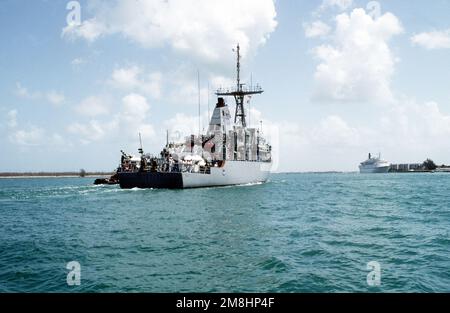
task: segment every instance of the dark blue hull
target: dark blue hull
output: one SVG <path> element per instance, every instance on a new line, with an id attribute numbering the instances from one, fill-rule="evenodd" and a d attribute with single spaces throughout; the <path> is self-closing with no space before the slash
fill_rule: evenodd
<path id="1" fill-rule="evenodd" d="M 119 181 L 120 187 L 124 189 L 139 188 L 150 188 L 173 189 L 179 189 L 183 188 L 183 181 L 181 173 L 172 173 L 150 172 L 119 172 Z"/>

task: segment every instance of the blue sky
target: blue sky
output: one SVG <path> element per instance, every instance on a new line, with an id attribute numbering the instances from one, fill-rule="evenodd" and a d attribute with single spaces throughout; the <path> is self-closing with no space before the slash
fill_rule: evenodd
<path id="1" fill-rule="evenodd" d="M 450 96 L 449 91 L 450 69 L 450 1 L 387 0 L 374 3 L 379 12 L 367 1 L 336 0 L 308 1 L 279 0 L 221 1 L 80 1 L 81 24 L 67 26 L 68 1 L 49 1 L 1 0 L 0 5 L 0 124 L 1 142 L 0 171 L 111 170 L 116 167 L 122 148 L 134 153 L 137 149 L 137 132 L 143 132 L 145 151 L 158 153 L 165 140 L 165 130 L 195 131 L 197 123 L 197 69 L 201 73 L 203 119 L 206 124 L 208 84 L 213 88 L 232 83 L 234 76 L 233 46 L 240 41 L 243 51 L 243 79 L 261 83 L 266 93 L 251 100 L 250 118 L 254 123 L 261 120 L 276 149 L 279 171 L 298 171 L 355 170 L 368 152 L 381 152 L 391 163 L 420 162 L 429 156 L 439 163 L 450 163 Z M 211 92 L 211 108 L 216 100 Z M 237 20 L 236 9 L 241 13 Z"/>

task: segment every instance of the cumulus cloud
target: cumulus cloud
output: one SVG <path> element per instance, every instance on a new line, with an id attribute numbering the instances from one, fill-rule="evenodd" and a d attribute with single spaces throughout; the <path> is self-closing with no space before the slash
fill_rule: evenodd
<path id="1" fill-rule="evenodd" d="M 86 63 L 86 61 L 82 58 L 75 58 L 71 61 L 71 65 L 76 66 L 78 66 Z"/>
<path id="2" fill-rule="evenodd" d="M 62 145 L 64 142 L 63 138 L 57 133 L 48 133 L 44 128 L 34 126 L 30 126 L 30 127 L 22 129 L 15 129 L 10 132 L 9 137 L 10 142 L 13 144 L 26 147 L 29 146 L 51 146 L 53 147 Z"/>
<path id="3" fill-rule="evenodd" d="M 50 91 L 45 95 L 47 100 L 52 104 L 54 105 L 58 105 L 62 104 L 65 100 L 65 96 L 61 93 L 59 93 L 55 91 Z"/>
<path id="4" fill-rule="evenodd" d="M 324 36 L 328 35 L 331 30 L 330 26 L 321 21 L 314 21 L 313 23 L 309 24 L 304 24 L 305 34 L 306 38 L 324 37 Z"/>
<path id="5" fill-rule="evenodd" d="M 80 70 L 83 65 L 87 64 L 87 60 L 83 58 L 79 57 L 72 59 L 72 61 L 70 63 L 72 67 L 72 69 L 76 71 Z"/>
<path id="6" fill-rule="evenodd" d="M 353 3 L 353 0 L 323 0 L 322 3 L 319 8 L 319 11 L 322 11 L 329 8 L 336 8 L 342 11 L 346 10 L 352 7 Z"/>
<path id="7" fill-rule="evenodd" d="M 209 61 L 219 61 L 237 42 L 241 44 L 243 55 L 263 44 L 274 30 L 277 24 L 275 6 L 273 0 L 232 0 L 228 1 L 216 0 L 178 0 L 164 1 L 160 0 L 138 1 L 118 0 L 114 2 L 98 1 L 92 8 L 94 17 L 83 21 L 81 25 L 71 24 L 63 29 L 62 36 L 70 39 L 81 38 L 92 42 L 103 36 L 118 34 L 145 47 L 154 47 L 167 45 L 176 51 L 190 54 Z"/>
<path id="8" fill-rule="evenodd" d="M 445 49 L 450 49 L 450 28 L 449 30 L 439 31 L 423 32 L 415 35 L 411 37 L 411 42 L 415 45 L 422 47 L 428 50 Z"/>
<path id="9" fill-rule="evenodd" d="M 15 128 L 17 125 L 17 117 L 18 111 L 16 110 L 10 110 L 7 114 L 8 121 L 7 122 L 8 127 L 13 128 Z"/>
<path id="10" fill-rule="evenodd" d="M 33 127 L 27 130 L 23 130 L 23 129 L 15 131 L 10 135 L 10 141 L 14 143 L 19 145 L 32 146 L 39 145 L 43 143 L 45 136 L 45 131 L 41 128 Z"/>
<path id="11" fill-rule="evenodd" d="M 164 99 L 167 103 L 180 106 L 188 106 L 196 109 L 198 105 L 198 69 L 191 64 L 181 63 L 183 64 L 178 64 L 164 73 L 164 91 L 165 95 Z M 209 71 L 200 71 L 200 93 L 202 106 L 205 106 L 208 100 L 208 83 L 210 88 L 210 96 L 214 90 L 222 86 L 232 86 L 234 83 L 229 79 L 223 76 L 217 75 Z"/>
<path id="12" fill-rule="evenodd" d="M 150 139 L 155 136 L 155 131 L 152 125 L 146 122 L 149 117 L 150 106 L 143 95 L 132 93 L 122 98 L 121 105 L 117 114 L 110 116 L 106 119 L 100 120 L 97 115 L 91 115 L 92 119 L 86 123 L 75 122 L 67 127 L 67 131 L 72 134 L 77 136 L 81 142 L 85 144 L 106 139 L 113 140 L 124 136 L 128 138 L 137 138 L 137 134 L 141 133 L 145 138 Z M 87 99 L 93 99 L 95 104 L 95 96 Z"/>
<path id="13" fill-rule="evenodd" d="M 110 84 L 115 87 L 124 90 L 132 91 L 136 91 L 150 96 L 157 99 L 160 98 L 161 94 L 162 74 L 159 72 L 154 72 L 146 74 L 143 69 L 135 65 L 132 66 L 115 69 L 110 80 Z"/>
<path id="14" fill-rule="evenodd" d="M 336 26 L 329 42 L 318 46 L 312 52 L 319 62 L 314 75 L 315 83 L 314 99 L 325 101 L 330 100 L 339 101 L 392 101 L 390 83 L 395 67 L 396 59 L 389 46 L 390 39 L 403 31 L 400 21 L 392 13 L 386 13 L 375 20 L 362 9 L 354 9 L 350 14 L 344 13 L 336 16 Z"/>
<path id="15" fill-rule="evenodd" d="M 331 115 L 321 120 L 317 127 L 313 128 L 311 132 L 311 136 L 316 144 L 322 146 L 335 147 L 339 147 L 358 146 L 360 143 L 360 131 L 354 127 L 350 127 L 340 116 L 335 115 Z"/>
<path id="16" fill-rule="evenodd" d="M 106 26 L 95 18 L 85 21 L 80 25 L 78 25 L 73 23 L 66 26 L 62 31 L 62 36 L 70 40 L 74 40 L 81 37 L 89 42 L 93 42 L 101 36 L 106 34 L 110 32 Z"/>
<path id="17" fill-rule="evenodd" d="M 107 123 L 101 122 L 97 120 L 92 120 L 85 124 L 75 122 L 67 127 L 68 132 L 76 135 L 80 138 L 82 143 L 89 143 L 93 141 L 97 141 L 103 139 L 106 134 L 115 129 L 116 125 L 114 121 Z"/>
<path id="18" fill-rule="evenodd" d="M 407 99 L 397 103 L 391 108 L 390 113 L 382 118 L 382 131 L 386 133 L 396 134 L 398 139 L 402 138 L 400 141 L 410 144 L 423 145 L 435 146 L 436 142 L 444 143 L 450 134 L 450 115 L 443 112 L 439 105 L 433 101 L 423 103 L 419 103 Z M 428 149 L 423 150 L 428 151 Z"/>
<path id="19" fill-rule="evenodd" d="M 19 82 L 17 82 L 16 85 L 15 93 L 16 95 L 17 96 L 24 99 L 36 99 L 41 97 L 41 94 L 36 92 L 31 92 Z"/>
<path id="20" fill-rule="evenodd" d="M 198 124 L 199 120 L 198 116 L 190 115 L 183 113 L 177 113 L 175 116 L 163 122 L 164 128 L 169 131 L 170 140 L 177 142 L 182 142 L 186 136 L 188 136 L 191 134 L 198 134 Z M 204 113 L 201 117 L 201 122 L 203 125 L 207 125 L 208 121 L 207 117 Z"/>
<path id="21" fill-rule="evenodd" d="M 6 125 L 8 126 L 7 132 L 8 131 L 7 137 L 11 143 L 18 146 L 27 147 L 44 146 L 46 147 L 53 146 L 51 147 L 60 146 L 65 143 L 62 137 L 57 133 L 52 133 L 45 129 L 34 125 L 29 125 L 25 126 L 19 125 L 18 118 L 18 112 L 16 109 L 8 110 L 7 117 L 7 121 Z"/>
<path id="22" fill-rule="evenodd" d="M 91 96 L 81 101 L 75 108 L 75 110 L 78 114 L 90 117 L 94 117 L 96 116 L 108 114 L 109 112 L 108 100 L 101 96 Z"/>
<path id="23" fill-rule="evenodd" d="M 147 102 L 146 98 L 138 94 L 133 93 L 126 96 L 122 99 L 123 103 L 124 112 L 123 113 L 128 116 L 133 118 L 134 117 L 147 114 L 148 111 L 150 107 L 148 103 Z"/>
<path id="24" fill-rule="evenodd" d="M 24 87 L 21 83 L 17 82 L 16 85 L 15 94 L 20 98 L 30 100 L 45 100 L 56 106 L 58 106 L 65 102 L 65 98 L 64 94 L 53 90 L 51 91 L 46 92 L 36 91 L 29 91 L 28 88 Z"/>

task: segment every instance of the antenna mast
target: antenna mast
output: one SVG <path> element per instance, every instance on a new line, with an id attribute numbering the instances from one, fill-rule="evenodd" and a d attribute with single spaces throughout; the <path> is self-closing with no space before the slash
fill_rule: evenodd
<path id="1" fill-rule="evenodd" d="M 201 132 L 201 103 L 200 86 L 200 73 L 198 69 L 198 127 L 199 131 L 198 133 L 200 136 Z"/>
<path id="2" fill-rule="evenodd" d="M 210 115 L 210 85 L 208 80 L 208 96 L 207 100 L 208 110 L 208 118 L 209 120 L 211 116 Z"/>
<path id="3" fill-rule="evenodd" d="M 167 128 L 166 133 L 166 147 L 170 146 L 169 145 L 169 131 Z"/>
<path id="4" fill-rule="evenodd" d="M 238 43 L 236 50 L 232 49 L 237 52 L 237 70 L 236 81 L 237 79 L 236 89 L 233 88 L 225 90 L 220 88 L 216 93 L 217 96 L 234 96 L 236 104 L 235 123 L 236 125 L 240 125 L 245 128 L 247 125 L 245 115 L 244 103 L 245 97 L 250 95 L 263 93 L 262 88 L 258 85 L 255 87 L 251 86 L 248 88 L 243 88 L 244 84 L 240 84 L 240 58 L 241 60 L 240 51 L 240 47 Z"/>
<path id="5" fill-rule="evenodd" d="M 237 90 L 240 91 L 242 87 L 240 83 L 240 47 L 238 43 L 237 48 L 237 80 Z"/>

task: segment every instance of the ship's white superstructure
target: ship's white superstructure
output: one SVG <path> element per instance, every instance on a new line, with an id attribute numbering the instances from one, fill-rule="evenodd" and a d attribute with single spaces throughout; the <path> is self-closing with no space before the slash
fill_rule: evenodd
<path id="1" fill-rule="evenodd" d="M 388 173 L 391 165 L 388 161 L 382 160 L 380 155 L 373 157 L 370 153 L 368 159 L 360 164 L 359 167 L 361 173 Z"/>

